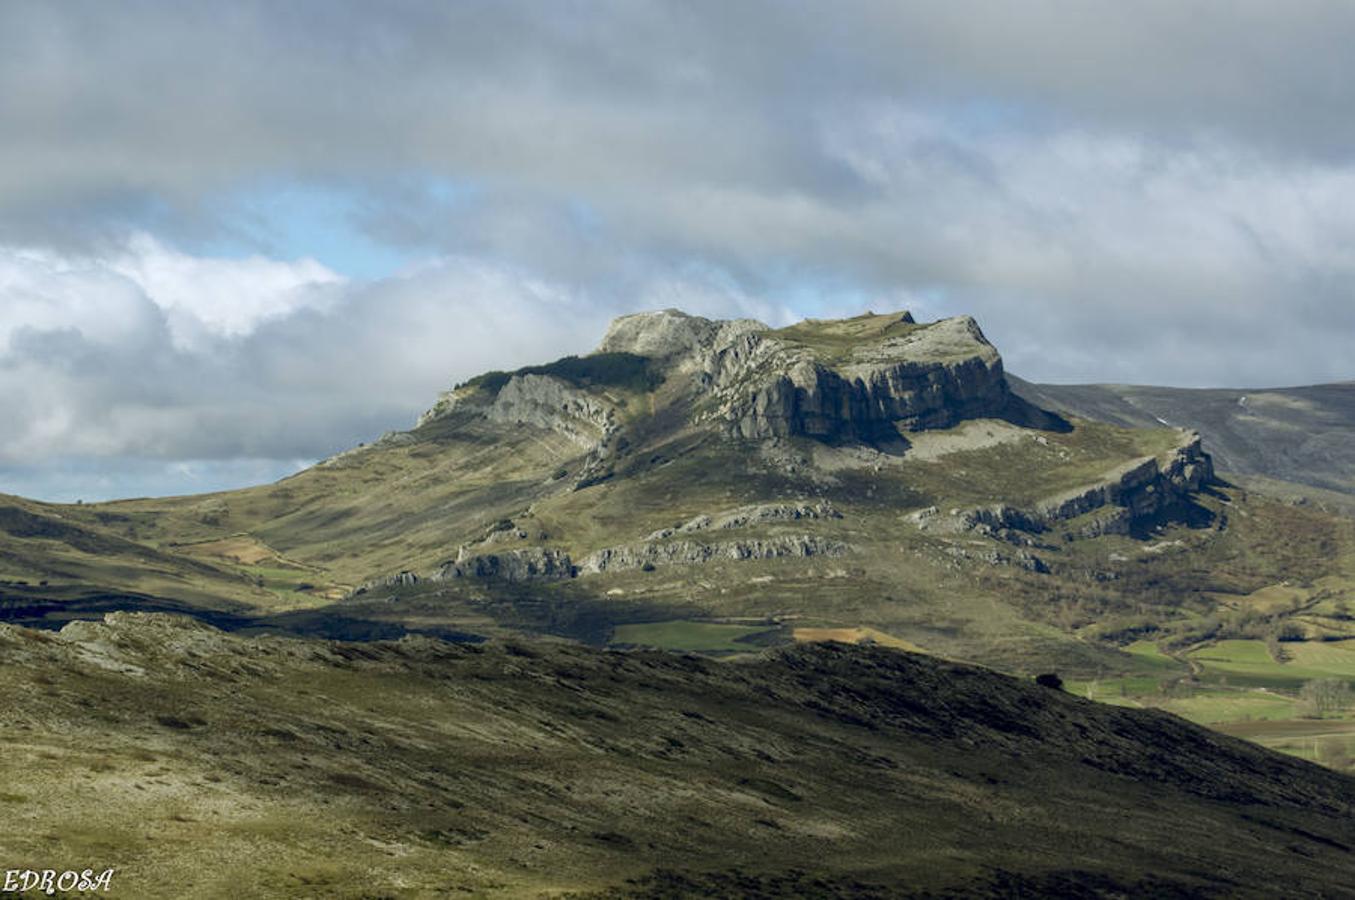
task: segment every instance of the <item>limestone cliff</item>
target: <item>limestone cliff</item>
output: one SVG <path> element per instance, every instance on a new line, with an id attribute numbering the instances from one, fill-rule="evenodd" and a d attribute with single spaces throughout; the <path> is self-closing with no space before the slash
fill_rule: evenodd
<path id="1" fill-rule="evenodd" d="M 950 533 L 974 531 L 1022 543 L 1021 533 L 1039 533 L 1082 518 L 1068 533 L 1069 538 L 1085 538 L 1108 534 L 1128 534 L 1138 522 L 1150 520 L 1189 502 L 1192 495 L 1214 479 L 1212 458 L 1204 452 L 1199 434 L 1184 432 L 1181 444 L 1161 457 L 1145 457 L 1122 465 L 1094 483 L 1055 495 L 1026 508 L 1003 504 L 952 510 L 945 514 L 932 507 L 910 514 L 911 521 L 923 530 Z"/>
<path id="2" fill-rule="evenodd" d="M 431 577 L 435 582 L 459 578 L 476 578 L 514 583 L 568 579 L 575 576 L 576 570 L 566 552 L 546 548 L 531 547 L 490 553 L 471 553 L 463 550 L 454 561 L 445 563 Z"/>
<path id="3" fill-rule="evenodd" d="M 1044 425 L 1042 414 L 1009 392 L 1000 356 L 971 317 L 963 316 L 920 325 L 907 313 L 862 316 L 838 321 L 809 321 L 777 330 L 751 320 L 715 321 L 670 310 L 624 316 L 614 321 L 592 358 L 623 357 L 650 361 L 667 381 L 680 386 L 675 402 L 686 404 L 689 421 L 714 425 L 730 437 L 748 439 L 801 436 L 830 440 L 895 441 L 902 432 L 945 427 L 976 417 L 999 417 Z M 576 384 L 550 374 L 503 374 L 492 390 L 450 391 L 420 420 L 421 424 L 458 410 L 477 408 L 492 421 L 556 429 L 589 450 L 604 442 L 617 428 L 616 406 L 596 384 Z"/>
<path id="4" fill-rule="evenodd" d="M 731 561 L 813 557 L 817 556 L 836 557 L 849 553 L 851 547 L 843 542 L 806 534 L 801 535 L 746 539 L 705 543 L 690 540 L 670 541 L 646 541 L 634 544 L 607 548 L 594 552 L 579 567 L 579 574 L 591 574 L 639 569 L 650 569 L 662 566 L 699 564 L 721 560 Z"/>
<path id="5" fill-rule="evenodd" d="M 910 318 L 898 317 L 901 333 L 853 344 L 835 358 L 812 345 L 773 336 L 751 335 L 711 355 L 710 378 L 732 435 L 748 438 L 801 435 L 821 438 L 872 440 L 896 437 L 900 431 L 945 427 L 969 418 L 1007 415 L 1013 401 L 1004 381 L 1001 358 L 970 317 L 947 319 L 929 326 L 914 326 Z"/>
<path id="6" fill-rule="evenodd" d="M 500 390 L 484 415 L 491 421 L 512 424 L 526 424 L 557 431 L 585 449 L 592 448 L 615 430 L 616 409 L 603 399 L 575 387 L 556 377 L 529 374 L 513 376 Z"/>

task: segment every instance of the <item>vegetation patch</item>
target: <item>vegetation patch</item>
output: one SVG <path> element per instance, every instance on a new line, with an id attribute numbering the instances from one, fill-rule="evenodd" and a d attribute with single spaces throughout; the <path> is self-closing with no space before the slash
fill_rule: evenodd
<path id="1" fill-rule="evenodd" d="M 930 324 L 917 325 L 907 313 L 879 315 L 869 313 L 847 319 L 826 321 L 810 319 L 770 332 L 770 336 L 785 342 L 806 347 L 814 352 L 817 358 L 828 364 L 838 364 L 849 361 L 856 347 L 878 343 L 886 339 L 902 337 L 929 328 Z"/>
<path id="2" fill-rule="evenodd" d="M 511 372 L 494 370 L 472 378 L 457 387 L 474 387 L 495 395 L 514 375 L 546 375 L 559 378 L 578 387 L 605 387 L 644 393 L 654 390 L 665 381 L 661 368 L 650 358 L 626 352 L 605 352 L 582 356 L 570 355 L 548 364 L 524 367 Z"/>

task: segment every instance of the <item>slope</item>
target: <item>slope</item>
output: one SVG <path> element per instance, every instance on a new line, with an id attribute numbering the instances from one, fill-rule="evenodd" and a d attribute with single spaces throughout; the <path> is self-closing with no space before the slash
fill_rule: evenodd
<path id="1" fill-rule="evenodd" d="M 1290 388 L 1246 390 L 1192 389 L 1119 385 L 1039 385 L 1011 378 L 1014 390 L 1033 403 L 1069 414 L 1130 427 L 1152 427 L 1166 423 L 1196 429 L 1202 434 L 1221 471 L 1245 481 L 1290 483 L 1318 489 L 1316 496 L 1335 500 L 1345 508 L 1355 508 L 1355 449 L 1355 382 Z"/>
<path id="2" fill-rule="evenodd" d="M 528 632 L 588 641 L 687 647 L 725 654 L 827 634 L 868 636 L 1020 672 L 1054 667 L 1088 677 L 1163 674 L 1123 646 L 1143 636 L 1184 645 L 1219 631 L 1228 600 L 1295 577 L 1307 583 L 1355 576 L 1355 539 L 1348 524 L 1316 509 L 1297 510 L 1212 484 L 1211 458 L 1192 433 L 1169 427 L 1135 428 L 1049 414 L 1011 391 L 998 353 L 967 316 L 921 324 L 904 312 L 770 329 L 750 321 L 719 322 L 664 310 L 619 318 L 593 354 L 476 378 L 445 393 L 411 431 L 390 434 L 275 484 L 225 494 L 46 509 L 65 521 L 236 580 L 203 577 L 190 592 L 168 583 L 150 594 L 181 605 L 249 604 L 237 627 L 377 635 L 413 630 L 491 636 Z M 24 620 L 52 625 L 108 608 L 74 602 Z M 1302 628 L 1339 637 L 1351 626 L 1328 607 Z M 127 587 L 121 574 L 90 567 L 81 574 L 90 590 Z M 1225 625 L 1236 632 L 1280 629 L 1287 611 Z M 0 539 L 17 554 L 28 537 L 11 535 Z M 1169 657 L 1179 676 L 1190 672 L 1186 661 Z M 147 608 L 141 595 L 126 599 L 125 608 Z"/>
<path id="3" fill-rule="evenodd" d="M 0 832 L 0 854 L 10 866 L 39 866 L 51 860 L 89 860 L 116 867 L 119 896 L 519 896 L 576 891 L 621 895 L 1008 896 L 1025 894 L 1171 896 L 1333 896 L 1355 880 L 1352 780 L 1156 713 L 1115 709 L 983 670 L 885 649 L 828 644 L 774 651 L 744 663 L 721 664 L 695 657 L 513 642 L 471 646 L 416 639 L 360 645 L 231 636 L 181 618 L 116 614 L 103 623 L 73 623 L 57 634 L 0 625 L 0 690 L 12 700 L 0 710 L 0 805 L 10 826 Z"/>

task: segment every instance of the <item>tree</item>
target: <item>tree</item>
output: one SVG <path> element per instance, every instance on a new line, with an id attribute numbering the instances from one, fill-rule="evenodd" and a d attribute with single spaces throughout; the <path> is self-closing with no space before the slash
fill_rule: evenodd
<path id="1" fill-rule="evenodd" d="M 1320 718 L 1330 712 L 1339 712 L 1349 707 L 1352 697 L 1349 683 L 1341 679 L 1315 679 L 1305 683 L 1300 692 L 1300 703 L 1305 715 Z"/>
<path id="2" fill-rule="evenodd" d="M 1049 688 L 1056 689 L 1061 689 L 1063 686 L 1063 682 L 1060 676 L 1055 673 L 1043 673 L 1036 676 L 1035 680 L 1038 685 Z"/>

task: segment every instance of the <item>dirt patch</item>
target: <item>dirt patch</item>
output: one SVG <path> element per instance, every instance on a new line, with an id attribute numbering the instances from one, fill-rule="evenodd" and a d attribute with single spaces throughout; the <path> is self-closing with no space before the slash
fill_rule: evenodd
<path id="1" fill-rule="evenodd" d="M 918 432 L 909 434 L 910 446 L 906 455 L 911 461 L 934 461 L 958 452 L 979 450 L 1022 440 L 1036 440 L 1040 435 L 1036 432 L 994 419 L 971 420 L 949 429 Z"/>
<path id="2" fill-rule="evenodd" d="M 859 626 L 848 628 L 794 628 L 793 638 L 798 642 L 825 642 L 829 641 L 852 644 L 871 643 L 915 653 L 927 653 L 923 648 L 911 642 L 888 634 L 873 628 Z"/>

